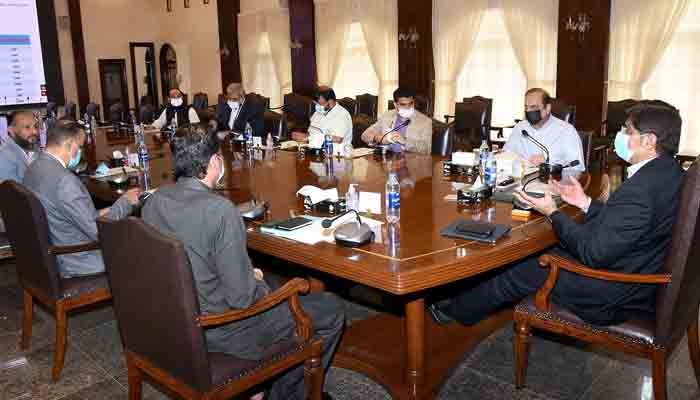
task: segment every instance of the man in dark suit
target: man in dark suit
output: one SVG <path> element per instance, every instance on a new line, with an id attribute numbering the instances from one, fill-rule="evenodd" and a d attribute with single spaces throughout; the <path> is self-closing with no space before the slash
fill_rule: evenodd
<path id="1" fill-rule="evenodd" d="M 62 121 L 48 131 L 46 150 L 28 167 L 22 184 L 39 199 L 46 211 L 52 244 L 58 246 L 78 245 L 98 240 L 96 221 L 98 216 L 107 216 L 113 219 L 120 219 L 126 217 L 131 213 L 132 205 L 138 203 L 138 190 L 134 189 L 128 191 L 109 208 L 96 210 L 89 193 L 80 180 L 72 171 L 79 164 L 81 157 L 81 149 L 85 142 L 86 136 L 82 125 L 71 121 Z M 59 273 L 64 277 L 76 277 L 104 272 L 104 265 L 100 250 L 58 256 Z"/>
<path id="2" fill-rule="evenodd" d="M 682 171 L 673 156 L 677 153 L 681 129 L 681 119 L 677 110 L 667 107 L 641 105 L 629 110 L 626 125 L 617 135 L 615 142 L 615 152 L 631 165 L 627 168 L 627 178 L 605 204 L 587 197 L 576 179 L 561 184 L 553 183 L 553 189 L 559 192 L 564 201 L 581 209 L 585 214 L 585 221 L 580 225 L 565 214 L 558 211 L 550 192 L 540 199 L 521 193 L 516 194 L 520 201 L 530 205 L 547 217 L 551 222 L 560 244 L 554 252 L 594 268 L 631 274 L 656 274 L 661 270 L 671 238 L 679 201 L 683 177 Z M 619 283 L 593 279 L 562 270 L 552 293 L 554 302 L 568 309 L 590 323 L 601 325 L 617 324 L 631 318 L 653 318 L 656 288 L 652 285 Z M 429 309 L 437 322 L 447 322 L 451 317 L 466 324 L 474 324 L 495 311 L 536 292 L 544 284 L 548 271 L 538 266 L 536 258 L 531 258 L 506 270 L 451 299 L 432 304 Z"/>
<path id="3" fill-rule="evenodd" d="M 217 194 L 212 190 L 224 175 L 224 160 L 219 154 L 219 142 L 214 131 L 208 132 L 205 124 L 179 129 L 171 143 L 172 155 L 176 184 L 161 188 L 150 197 L 142 209 L 143 220 L 163 233 L 181 241 L 186 249 L 194 277 L 202 314 L 214 314 L 236 309 L 246 309 L 271 292 L 261 270 L 253 268 L 246 248 L 246 228 L 237 207 L 228 199 Z M 295 334 L 295 324 L 287 304 L 282 304 L 256 316 L 205 331 L 209 351 L 231 354 L 243 359 L 258 360 L 270 346 Z M 323 340 L 322 364 L 326 369 L 329 365 L 333 351 L 338 342 L 344 321 L 343 308 L 338 298 L 331 293 L 318 293 L 300 297 L 300 302 L 303 309 L 312 319 L 316 335 Z M 272 386 L 268 399 L 304 399 L 303 365 L 283 374 Z"/>
<path id="4" fill-rule="evenodd" d="M 244 134 L 247 125 L 252 128 L 253 136 L 261 137 L 264 144 L 266 138 L 264 120 L 265 105 L 260 102 L 254 95 L 246 95 L 240 83 L 230 83 L 226 90 L 226 102 L 218 105 L 217 114 L 218 129 L 221 131 L 231 131 L 235 134 Z"/>

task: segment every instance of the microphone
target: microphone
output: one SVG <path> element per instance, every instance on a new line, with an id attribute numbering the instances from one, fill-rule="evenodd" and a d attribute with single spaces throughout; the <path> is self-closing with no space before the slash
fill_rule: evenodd
<path id="1" fill-rule="evenodd" d="M 328 219 L 324 219 L 322 222 L 322 227 L 327 229 L 328 228 L 329 228 L 339 219 L 350 213 L 355 213 L 356 216 L 359 224 L 361 224 L 362 223 L 358 212 L 352 209 L 350 209 L 332 218 Z"/>
<path id="2" fill-rule="evenodd" d="M 544 163 L 549 164 L 550 155 L 548 149 L 540 142 L 530 135 L 527 131 L 523 129 L 521 132 L 523 136 L 527 138 L 535 144 L 545 152 L 545 153 L 546 158 Z"/>
<path id="3" fill-rule="evenodd" d="M 406 121 L 399 125 L 394 127 L 383 135 L 378 142 L 378 145 L 381 144 L 387 135 L 393 132 L 395 132 L 402 128 L 407 126 L 410 125 L 411 121 L 412 120 L 408 119 Z"/>

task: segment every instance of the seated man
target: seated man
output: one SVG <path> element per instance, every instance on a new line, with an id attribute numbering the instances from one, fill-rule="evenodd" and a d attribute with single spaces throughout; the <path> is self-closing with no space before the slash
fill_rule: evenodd
<path id="1" fill-rule="evenodd" d="M 87 190 L 78 177 L 71 171 L 79 164 L 81 157 L 81 147 L 85 144 L 86 137 L 83 126 L 71 121 L 61 121 L 48 131 L 47 147 L 29 167 L 26 172 L 23 183 L 25 187 L 38 197 L 45 209 L 49 227 L 51 244 L 58 246 L 78 245 L 98 240 L 96 220 L 99 216 L 107 216 L 114 219 L 120 219 L 126 217 L 131 213 L 132 205 L 138 202 L 138 190 L 134 189 L 128 191 L 117 200 L 113 206 L 97 211 Z M 58 256 L 58 265 L 61 276 L 67 278 L 100 273 L 105 271 L 100 251 L 85 252 Z"/>
<path id="2" fill-rule="evenodd" d="M 243 134 L 247 126 L 252 127 L 253 136 L 261 137 L 264 144 L 266 140 L 264 120 L 264 113 L 265 109 L 264 105 L 259 103 L 253 96 L 246 95 L 240 83 L 230 83 L 226 90 L 226 103 L 219 104 L 217 111 L 218 131 L 231 131 L 237 134 Z"/>
<path id="3" fill-rule="evenodd" d="M 415 110 L 415 101 L 416 93 L 414 89 L 400 87 L 394 92 L 393 96 L 396 109 L 387 111 L 371 126 L 362 134 L 362 140 L 368 144 L 381 144 L 390 145 L 390 149 L 395 152 L 405 151 L 426 154 L 431 154 L 432 142 L 432 120 L 420 112 Z M 391 130 L 396 130 L 388 134 Z"/>
<path id="4" fill-rule="evenodd" d="M 142 211 L 143 220 L 163 233 L 182 241 L 185 246 L 193 272 L 202 314 L 220 313 L 233 309 L 248 308 L 271 291 L 260 270 L 254 269 L 248 256 L 246 244 L 246 228 L 237 208 L 230 200 L 217 194 L 212 190 L 224 175 L 224 162 L 219 153 L 219 142 L 213 130 L 209 132 L 204 124 L 178 130 L 171 143 L 172 157 L 176 184 L 161 188 L 148 199 Z M 251 318 L 208 330 L 205 334 L 209 352 L 226 352 L 242 359 L 257 360 L 271 345 L 294 335 L 296 326 L 287 304 L 281 304 L 268 311 Z M 316 333 L 323 341 L 322 364 L 327 368 L 343 327 L 344 319 L 342 306 L 338 298 L 328 292 L 300 297 L 302 309 L 311 317 Z M 299 366 L 281 376 L 272 386 L 268 399 L 304 399 L 303 366 Z"/>
<path id="5" fill-rule="evenodd" d="M 550 154 L 550 163 L 565 165 L 575 160 L 579 161 L 578 165 L 570 170 L 582 172 L 586 170 L 581 140 L 575 128 L 570 124 L 552 115 L 551 110 L 551 97 L 545 90 L 538 88 L 532 88 L 527 91 L 525 97 L 525 109 L 526 119 L 516 124 L 503 150 L 513 152 L 534 166 L 538 166 L 545 161 L 545 153 L 532 140 L 524 136 L 521 132 L 525 130 L 536 140 L 543 144 L 548 150 Z"/>
<path id="6" fill-rule="evenodd" d="M 563 184 L 553 183 L 564 201 L 585 211 L 585 220 L 581 225 L 558 210 L 549 192 L 541 199 L 530 197 L 523 193 L 516 194 L 520 200 L 530 205 L 549 218 L 560 244 L 556 251 L 561 255 L 591 267 L 630 274 L 656 274 L 661 271 L 671 239 L 673 227 L 679 204 L 683 173 L 673 156 L 677 153 L 681 129 L 681 118 L 676 110 L 664 107 L 641 105 L 629 110 L 626 125 L 615 139 L 615 153 L 632 165 L 627 168 L 627 178 L 605 203 L 598 202 L 585 195 L 577 180 L 572 178 Z M 589 278 L 562 270 L 551 295 L 554 302 L 573 312 L 589 323 L 600 325 L 618 324 L 632 318 L 653 318 L 656 286 L 652 285 L 618 283 Z M 453 299 L 441 301 L 428 307 L 434 318 L 440 322 L 447 322 L 451 317 L 465 324 L 474 324 L 497 310 L 534 293 L 544 284 L 549 271 L 538 266 L 537 259 L 533 257 L 507 269 L 498 275 L 481 282 Z"/>
<path id="7" fill-rule="evenodd" d="M 25 172 L 33 158 L 34 151 L 38 136 L 37 122 L 32 113 L 28 111 L 18 111 L 10 114 L 8 120 L 8 139 L 0 148 L 0 182 L 7 180 L 12 180 L 18 183 L 22 182 Z"/>
<path id="8" fill-rule="evenodd" d="M 197 113 L 194 108 L 184 103 L 183 94 L 179 89 L 174 88 L 169 91 L 169 102 L 158 118 L 152 124 L 155 128 L 159 129 L 182 126 L 201 122 L 200 121 Z"/>
<path id="9" fill-rule="evenodd" d="M 353 137 L 353 124 L 351 116 L 346 109 L 337 103 L 335 91 L 329 87 L 321 86 L 315 94 L 314 98 L 316 103 L 316 111 L 311 117 L 308 133 L 296 132 L 292 132 L 292 139 L 298 142 L 304 142 L 308 141 L 312 147 L 322 147 L 326 132 L 331 135 L 334 145 L 333 154 L 350 155 L 353 149 L 352 143 Z"/>

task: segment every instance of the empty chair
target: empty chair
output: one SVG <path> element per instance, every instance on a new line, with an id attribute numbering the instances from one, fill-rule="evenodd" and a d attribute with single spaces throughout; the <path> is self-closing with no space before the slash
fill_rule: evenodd
<path id="1" fill-rule="evenodd" d="M 468 151 L 480 145 L 481 141 L 485 139 L 490 145 L 490 133 L 491 127 L 490 114 L 491 104 L 490 100 L 477 96 L 478 97 L 466 98 L 464 102 L 455 104 L 455 145 L 460 147 L 464 150 Z"/>
<path id="2" fill-rule="evenodd" d="M 294 93 L 289 93 L 284 96 L 284 108 L 288 124 L 290 130 L 304 130 L 308 128 L 310 121 L 310 117 L 314 111 L 314 104 L 312 98 Z"/>
<path id="3" fill-rule="evenodd" d="M 100 106 L 97 104 L 92 102 L 87 104 L 85 113 L 91 118 L 93 117 L 98 121 L 100 121 Z"/>
<path id="4" fill-rule="evenodd" d="M 357 103 L 356 100 L 349 97 L 345 97 L 340 99 L 339 100 L 338 98 L 337 103 L 347 110 L 348 112 L 351 116 L 355 115 L 356 111 L 356 107 Z"/>
<path id="5" fill-rule="evenodd" d="M 551 108 L 551 112 L 554 116 L 575 126 L 576 122 L 576 105 L 570 105 L 563 101 L 552 97 Z"/>
<path id="6" fill-rule="evenodd" d="M 194 95 L 192 106 L 198 112 L 204 110 L 208 108 L 208 96 L 206 93 L 200 92 Z"/>
<path id="7" fill-rule="evenodd" d="M 75 103 L 68 101 L 64 106 L 64 111 L 63 115 L 60 119 L 64 120 L 68 120 L 77 121 L 77 107 Z"/>
<path id="8" fill-rule="evenodd" d="M 274 137 L 280 140 L 286 140 L 288 137 L 288 133 L 286 119 L 284 115 L 277 112 L 266 110 L 263 117 L 265 126 L 265 134 L 270 133 Z"/>
<path id="9" fill-rule="evenodd" d="M 139 106 L 139 122 L 146 124 L 151 124 L 155 120 L 156 116 L 156 111 L 155 107 L 151 104 L 146 103 Z"/>
<path id="10" fill-rule="evenodd" d="M 10 242 L 15 252 L 17 271 L 23 292 L 24 306 L 22 321 L 22 334 L 20 346 L 25 350 L 30 347 L 32 332 L 33 304 L 35 300 L 52 310 L 56 321 L 55 348 L 51 379 L 55 382 L 59 379 L 64 362 L 67 338 L 67 313 L 78 308 L 110 299 L 111 295 L 105 275 L 101 274 L 65 279 L 58 274 L 57 255 L 78 253 L 100 249 L 97 242 L 62 247 L 52 246 L 50 242 L 48 223 L 44 207 L 33 194 L 20 185 L 12 181 L 6 181 L 0 185 L 0 208 Z"/>
<path id="11" fill-rule="evenodd" d="M 121 122 L 125 122 L 125 111 L 122 104 L 120 103 L 115 103 L 110 106 L 109 111 L 109 121 L 113 123 Z"/>
<path id="12" fill-rule="evenodd" d="M 649 275 L 629 274 L 601 269 L 602 265 L 586 266 L 556 255 L 545 255 L 540 258 L 540 264 L 550 268 L 549 276 L 545 284 L 536 294 L 525 299 L 515 308 L 516 333 L 513 340 L 516 354 L 516 387 L 522 387 L 525 381 L 529 344 L 529 334 L 531 326 L 571 337 L 651 360 L 654 398 L 658 400 L 666 400 L 666 370 L 668 357 L 687 332 L 690 357 L 699 383 L 700 379 L 700 340 L 698 336 L 698 307 L 700 303 L 700 291 L 698 285 L 700 278 L 697 257 L 700 247 L 698 220 L 700 208 L 700 160 L 696 160 L 685 176 L 675 224 L 663 269 L 659 274 Z M 657 286 L 655 315 L 653 320 L 632 319 L 618 325 L 606 326 L 594 326 L 584 321 L 571 312 L 551 302 L 550 294 L 555 285 L 560 269 L 594 279 L 616 282 L 639 283 Z"/>
<path id="13" fill-rule="evenodd" d="M 267 110 L 270 109 L 270 98 L 265 96 L 264 95 L 253 92 L 254 93 L 248 93 L 249 97 L 254 97 L 258 103 L 262 105 L 266 111 Z"/>
<path id="14" fill-rule="evenodd" d="M 445 157 L 452 154 L 454 127 L 454 123 L 449 124 L 433 119 L 433 128 L 432 145 L 431 154 Z"/>
<path id="15" fill-rule="evenodd" d="M 373 123 L 368 116 L 364 115 L 358 115 L 352 118 L 353 124 L 353 140 L 352 142 L 353 148 L 361 148 L 368 147 L 367 143 L 362 140 L 362 135 Z"/>
<path id="16" fill-rule="evenodd" d="M 275 292 L 261 299 L 249 308 L 229 311 L 215 315 L 201 315 L 191 267 L 183 243 L 163 235 L 136 218 L 117 221 L 101 218 L 98 222 L 99 238 L 104 243 L 103 252 L 107 272 L 114 296 L 114 307 L 122 338 L 128 371 L 129 399 L 140 399 L 142 383 L 147 376 L 186 399 L 229 399 L 298 364 L 305 363 L 305 379 L 308 398 L 320 400 L 322 395 L 323 373 L 320 363 L 321 341 L 312 338 L 312 322 L 300 307 L 298 294 L 309 291 L 309 283 L 301 279 L 294 279 Z M 231 355 L 208 351 L 204 333 L 206 328 L 245 319 L 286 302 L 297 324 L 297 337 L 274 344 L 260 361 L 243 360 Z"/>
<path id="17" fill-rule="evenodd" d="M 356 115 L 366 115 L 373 121 L 377 121 L 378 103 L 378 97 L 370 94 L 365 93 L 361 95 L 356 96 Z"/>

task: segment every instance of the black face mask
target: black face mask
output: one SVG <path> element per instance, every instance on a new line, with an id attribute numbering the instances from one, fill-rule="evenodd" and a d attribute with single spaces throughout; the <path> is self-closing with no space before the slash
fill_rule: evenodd
<path id="1" fill-rule="evenodd" d="M 531 111 L 526 111 L 526 120 L 533 126 L 537 124 L 542 120 L 541 111 L 539 110 L 535 110 Z"/>

